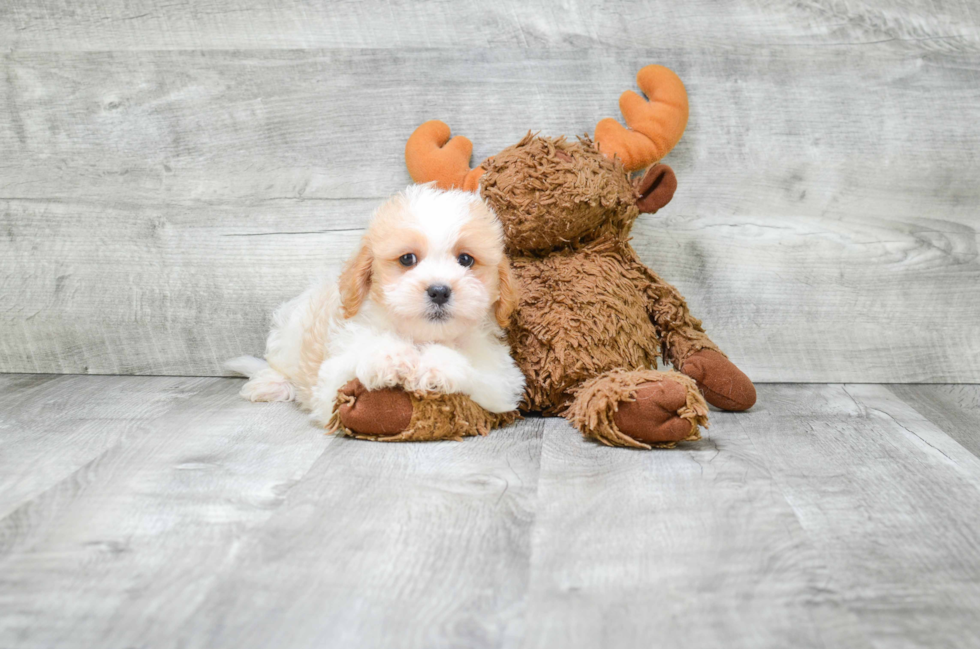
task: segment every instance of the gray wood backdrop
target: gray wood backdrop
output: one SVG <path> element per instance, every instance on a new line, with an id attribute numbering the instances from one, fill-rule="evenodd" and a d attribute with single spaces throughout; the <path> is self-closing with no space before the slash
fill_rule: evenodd
<path id="1" fill-rule="evenodd" d="M 647 264 L 678 285 L 715 339 L 757 381 L 978 382 L 980 374 L 980 10 L 975 0 L 780 0 L 586 3 L 500 0 L 490 3 L 241 0 L 159 3 L 152 0 L 4 0 L 0 10 L 0 372 L 217 375 L 224 357 L 262 350 L 268 315 L 277 303 L 301 290 L 317 268 L 345 259 L 377 202 L 410 182 L 402 161 L 403 142 L 420 121 L 439 117 L 474 141 L 477 158 L 492 154 L 532 128 L 550 134 L 589 132 L 601 116 L 618 116 L 617 97 L 646 63 L 668 64 L 685 79 L 693 105 L 689 128 L 670 158 L 681 186 L 671 207 L 640 222 L 634 241 Z"/>

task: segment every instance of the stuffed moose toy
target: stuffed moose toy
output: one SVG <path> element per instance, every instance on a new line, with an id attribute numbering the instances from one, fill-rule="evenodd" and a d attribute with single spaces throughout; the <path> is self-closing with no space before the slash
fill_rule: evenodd
<path id="1" fill-rule="evenodd" d="M 585 136 L 574 142 L 531 134 L 470 170 L 471 142 L 463 136 L 450 138 L 450 129 L 440 121 L 425 122 L 409 138 L 404 156 L 413 181 L 479 193 L 496 213 L 504 228 L 506 245 L 521 297 L 507 330 L 512 354 L 528 380 L 522 410 L 566 417 L 580 432 L 605 444 L 638 448 L 665 447 L 700 438 L 699 426 L 707 426 L 707 402 L 725 410 L 740 411 L 750 408 L 757 398 L 753 384 L 708 337 L 679 292 L 641 263 L 629 242 L 631 227 L 641 213 L 654 213 L 669 203 L 678 184 L 671 168 L 658 162 L 678 143 L 688 120 L 688 101 L 683 82 L 666 67 L 651 65 L 638 72 L 637 83 L 648 99 L 628 90 L 619 98 L 628 129 L 608 117 L 596 125 L 594 141 Z M 514 418 L 487 413 L 463 395 L 408 394 L 396 389 L 368 392 L 356 384 L 348 386 L 338 405 L 339 421 L 350 434 L 378 439 L 443 439 L 483 433 Z M 677 370 L 657 371 L 658 355 Z"/>

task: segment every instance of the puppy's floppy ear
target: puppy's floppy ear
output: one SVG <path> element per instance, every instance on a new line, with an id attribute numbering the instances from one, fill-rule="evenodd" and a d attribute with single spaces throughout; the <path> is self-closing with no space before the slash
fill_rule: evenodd
<path id="1" fill-rule="evenodd" d="M 342 309 L 345 318 L 351 318 L 357 314 L 371 287 L 371 279 L 374 256 L 367 240 L 363 240 L 357 253 L 347 264 L 339 279 L 339 287 Z"/>
<path id="2" fill-rule="evenodd" d="M 510 317 L 517 307 L 519 297 L 518 286 L 511 270 L 509 261 L 505 256 L 500 262 L 498 266 L 499 280 L 499 295 L 498 299 L 494 304 L 494 313 L 497 323 L 502 327 L 506 327 L 509 323 Z"/>

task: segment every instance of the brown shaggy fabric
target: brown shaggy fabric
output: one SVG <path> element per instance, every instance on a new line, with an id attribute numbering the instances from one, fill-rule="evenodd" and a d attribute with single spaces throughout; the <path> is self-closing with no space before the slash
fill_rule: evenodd
<path id="1" fill-rule="evenodd" d="M 709 349 L 722 353 L 704 331 L 701 321 L 691 314 L 685 299 L 676 288 L 662 279 L 642 263 L 630 246 L 631 259 L 629 263 L 633 271 L 641 277 L 637 286 L 645 295 L 651 318 L 655 323 L 662 336 L 663 359 L 677 368 L 681 368 L 685 360 L 692 354 L 703 349 Z"/>
<path id="2" fill-rule="evenodd" d="M 597 230 L 612 231 L 631 223 L 639 213 L 635 205 L 636 195 L 628 176 L 619 161 L 612 161 L 599 154 L 587 137 L 575 142 L 527 134 L 519 143 L 484 161 L 483 166 L 486 170 L 481 182 L 481 193 L 494 209 L 504 226 L 506 243 L 510 252 L 545 251 L 572 243 L 584 237 L 594 240 Z"/>
<path id="3" fill-rule="evenodd" d="M 620 96 L 620 107 L 629 129 L 608 117 L 595 126 L 596 143 L 586 135 L 575 142 L 528 133 L 521 141 L 469 170 L 472 145 L 461 136 L 450 141 L 450 128 L 441 122 L 428 122 L 419 127 L 406 144 L 406 163 L 415 182 L 438 181 L 442 187 L 456 186 L 480 193 L 501 220 L 515 280 L 522 290 L 518 307 L 507 328 L 512 354 L 528 381 L 521 409 L 568 417 L 585 435 L 606 444 L 643 448 L 699 438 L 699 426 L 707 426 L 706 401 L 728 410 L 745 410 L 755 402 L 755 386 L 710 339 L 680 293 L 645 266 L 629 244 L 631 227 L 641 213 L 654 213 L 670 202 L 678 185 L 673 169 L 658 162 L 676 145 L 684 131 L 689 114 L 687 93 L 678 75 L 661 65 L 646 65 L 637 73 L 637 82 L 647 99 L 630 90 Z M 656 371 L 658 357 L 684 373 Z M 629 174 L 650 167 L 634 180 Z"/>
<path id="4" fill-rule="evenodd" d="M 460 440 L 465 436 L 487 435 L 490 430 L 513 422 L 518 416 L 516 412 L 499 414 L 489 413 L 463 394 L 407 393 L 399 389 L 368 391 L 355 379 L 339 393 L 329 431 L 362 439 L 390 442 Z M 352 416 L 358 407 L 373 410 L 372 414 L 360 417 Z M 410 407 L 410 418 L 405 417 L 405 406 Z"/>
<path id="5" fill-rule="evenodd" d="M 708 427 L 707 406 L 694 381 L 685 375 L 673 371 L 639 370 L 631 371 L 616 369 L 587 381 L 573 391 L 575 398 L 565 414 L 566 418 L 584 434 L 608 445 L 648 449 L 652 446 L 672 448 L 677 442 L 700 439 L 699 426 Z M 684 397 L 677 405 L 674 415 L 687 422 L 687 435 L 679 439 L 658 437 L 666 428 L 670 418 L 651 422 L 650 430 L 643 430 L 641 424 L 636 427 L 642 433 L 631 435 L 620 429 L 624 419 L 617 417 L 618 411 L 627 402 L 635 402 L 638 390 L 647 384 L 667 381 L 676 383 L 683 389 Z"/>
<path id="6" fill-rule="evenodd" d="M 512 268 L 522 287 L 520 301 L 508 331 L 512 354 L 527 378 L 524 408 L 552 415 L 561 413 L 571 400 L 570 388 L 614 368 L 656 368 L 660 345 L 655 326 L 647 314 L 647 301 L 636 287 L 644 278 L 630 267 L 624 242 L 609 237 L 580 246 L 570 246 L 541 258 L 522 256 L 512 257 Z"/>
<path id="7" fill-rule="evenodd" d="M 664 446 L 699 438 L 699 427 L 707 425 L 707 407 L 699 386 L 714 405 L 739 410 L 754 403 L 754 386 L 712 342 L 680 293 L 641 263 L 629 242 L 631 227 L 642 211 L 653 212 L 670 202 L 677 180 L 669 166 L 657 165 L 634 183 L 619 158 L 607 159 L 587 136 L 572 142 L 528 133 L 521 141 L 486 160 L 466 177 L 479 178 L 479 191 L 501 220 L 515 278 L 521 289 L 520 302 L 507 330 L 512 353 L 528 382 L 522 409 L 565 416 L 586 435 L 605 444 L 641 448 Z M 514 415 L 490 416 L 466 397 L 409 395 L 413 410 L 406 430 L 391 436 L 351 434 L 389 441 L 428 439 L 457 439 L 465 435 L 485 434 L 493 427 L 513 420 Z M 687 374 L 656 371 L 658 355 Z M 446 127 L 426 147 L 442 147 L 449 135 Z M 337 404 L 354 412 L 357 403 Z M 388 424 L 370 430 L 388 431 Z"/>
<path id="8" fill-rule="evenodd" d="M 481 193 L 501 219 L 515 277 L 521 287 L 521 300 L 507 332 L 513 355 L 528 380 L 522 409 L 567 416 L 584 434 L 608 444 L 648 448 L 647 442 L 627 435 L 615 423 L 620 403 L 635 398 L 637 386 L 646 381 L 661 381 L 666 377 L 685 387 L 685 406 L 670 417 L 674 390 L 647 390 L 643 408 L 628 407 L 626 421 L 635 422 L 636 435 L 669 447 L 680 428 L 676 416 L 691 422 L 690 439 L 695 439 L 699 425 L 706 425 L 706 407 L 694 381 L 678 372 L 655 372 L 659 355 L 679 369 L 694 355 L 707 349 L 724 357 L 689 310 L 682 294 L 643 265 L 629 243 L 630 231 L 640 212 L 636 204 L 642 190 L 650 193 L 642 178 L 635 186 L 619 161 L 605 158 L 587 137 L 574 142 L 528 134 L 517 144 L 484 161 Z M 669 199 L 677 180 L 666 166 L 659 171 L 669 186 L 655 201 L 658 208 Z M 661 418 L 649 426 L 641 422 L 643 417 Z"/>

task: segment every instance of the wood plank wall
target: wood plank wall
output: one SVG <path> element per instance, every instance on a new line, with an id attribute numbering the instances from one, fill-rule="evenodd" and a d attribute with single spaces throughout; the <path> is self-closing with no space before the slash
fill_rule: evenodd
<path id="1" fill-rule="evenodd" d="M 9 0 L 0 11 L 0 372 L 218 375 L 227 356 L 261 352 L 269 313 L 323 268 L 345 259 L 378 201 L 409 183 L 401 155 L 406 137 L 424 119 L 440 118 L 473 140 L 479 159 L 509 145 L 530 129 L 550 134 L 590 132 L 600 117 L 618 115 L 617 98 L 646 63 L 666 64 L 683 76 L 691 96 L 692 115 L 685 137 L 668 158 L 681 185 L 670 207 L 639 222 L 634 243 L 648 264 L 679 287 L 717 342 L 757 381 L 980 382 L 980 6 L 971 0 L 793 0 L 561 3 L 508 0 L 486 3 L 242 0 L 160 3 L 147 0 Z"/>

